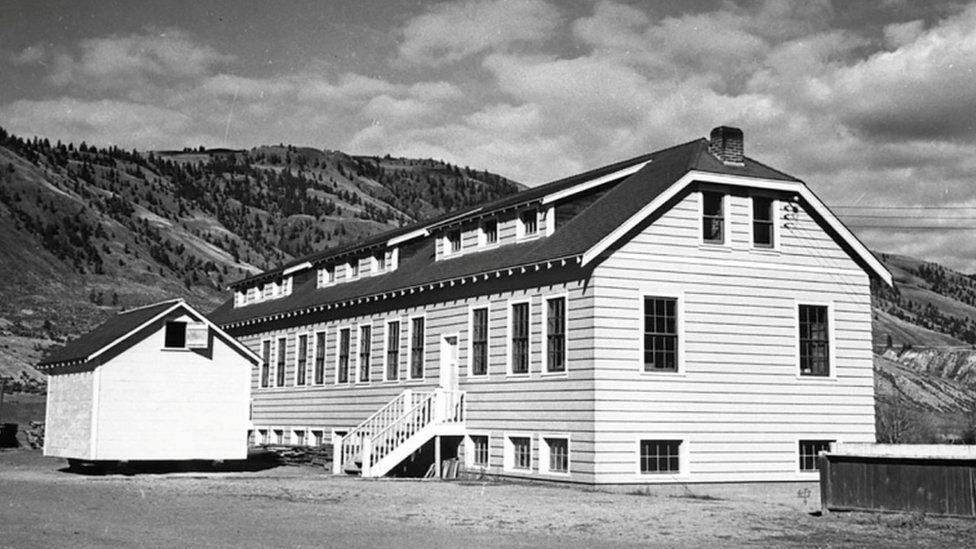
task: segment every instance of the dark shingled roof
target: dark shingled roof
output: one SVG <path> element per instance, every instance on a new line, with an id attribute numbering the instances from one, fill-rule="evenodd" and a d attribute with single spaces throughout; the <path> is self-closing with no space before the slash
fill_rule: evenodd
<path id="1" fill-rule="evenodd" d="M 182 303 L 181 299 L 174 299 L 120 313 L 97 327 L 87 334 L 74 340 L 51 352 L 37 365 L 41 367 L 64 363 L 82 361 L 94 353 L 104 348 L 110 344 L 178 303 Z"/>
<path id="2" fill-rule="evenodd" d="M 225 325 L 305 309 L 311 306 L 333 303 L 499 270 L 580 256 L 690 171 L 695 170 L 713 173 L 801 182 L 795 178 L 747 158 L 743 167 L 727 166 L 708 152 L 708 140 L 701 139 L 628 160 L 527 190 L 467 211 L 471 215 L 486 213 L 540 200 L 545 196 L 593 179 L 645 162 L 650 162 L 623 180 L 565 224 L 560 226 L 551 236 L 434 262 L 434 239 L 429 239 L 416 254 L 403 260 L 394 272 L 318 289 L 314 277 L 295 287 L 289 296 L 235 308 L 231 298 L 208 315 L 216 324 Z M 287 265 L 241 282 L 247 282 L 278 273 L 289 266 L 322 259 L 385 242 L 395 236 L 438 223 L 434 220 L 395 230 L 341 249 L 329 250 L 294 261 Z M 456 212 L 440 218 L 446 220 L 459 216 Z"/>

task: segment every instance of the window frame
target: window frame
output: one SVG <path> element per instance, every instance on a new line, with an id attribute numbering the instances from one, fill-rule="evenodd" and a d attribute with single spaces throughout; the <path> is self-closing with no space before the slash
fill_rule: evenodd
<path id="1" fill-rule="evenodd" d="M 465 466 L 470 469 L 487 470 L 491 468 L 491 436 L 489 432 L 485 431 L 473 431 L 465 434 Z M 484 437 L 486 441 L 486 461 L 483 465 L 476 462 L 476 448 L 474 442 L 474 437 Z M 466 450 L 470 447 L 470 451 Z"/>
<path id="2" fill-rule="evenodd" d="M 388 262 L 385 249 L 375 252 L 373 252 L 371 262 L 371 270 L 373 275 L 383 274 L 387 269 Z"/>
<path id="3" fill-rule="evenodd" d="M 443 243 L 443 255 L 450 256 L 460 255 L 463 250 L 463 232 L 460 227 L 456 228 L 450 229 L 446 231 Z"/>
<path id="4" fill-rule="evenodd" d="M 174 319 L 165 321 L 163 328 L 163 350 L 187 350 L 188 348 L 186 344 L 187 336 L 187 330 L 189 321 L 185 320 Z M 182 345 L 178 346 L 169 344 L 170 333 L 170 326 L 174 327 L 178 325 L 182 325 Z M 182 318 L 186 318 L 184 315 Z"/>
<path id="5" fill-rule="evenodd" d="M 543 317 L 542 330 L 543 330 L 541 348 L 542 346 L 542 360 L 541 371 L 543 375 L 550 376 L 568 376 L 569 367 L 568 352 L 568 347 L 569 305 L 570 301 L 568 292 L 561 293 L 543 296 L 542 301 L 542 313 Z M 549 358 L 549 300 L 563 299 L 563 366 L 561 370 L 550 370 L 548 362 Z M 531 314 L 530 316 L 530 326 L 531 324 Z"/>
<path id="6" fill-rule="evenodd" d="M 793 328 L 794 332 L 795 372 L 796 378 L 805 382 L 828 381 L 832 382 L 837 380 L 836 342 L 836 327 L 833 302 L 803 301 L 796 300 L 793 308 L 794 318 Z M 826 308 L 827 316 L 827 349 L 828 375 L 819 375 L 803 373 L 801 361 L 801 343 L 800 310 L 802 306 L 821 307 Z"/>
<path id="7" fill-rule="evenodd" d="M 518 240 L 536 238 L 540 236 L 540 208 L 537 206 L 530 207 L 517 210 L 516 219 L 516 235 Z M 524 215 L 534 211 L 535 213 L 534 231 L 530 232 L 527 231 L 527 225 Z"/>
<path id="8" fill-rule="evenodd" d="M 511 300 L 507 302 L 506 355 L 506 377 L 530 377 L 532 370 L 532 301 L 530 297 L 525 299 Z M 513 348 L 514 316 L 513 312 L 515 307 L 523 304 L 527 305 L 527 332 L 526 336 L 527 344 L 527 349 L 526 372 L 514 372 Z"/>
<path id="9" fill-rule="evenodd" d="M 360 384 L 368 384 L 373 380 L 371 375 L 373 349 L 372 340 L 374 336 L 372 322 L 366 322 L 356 324 L 356 331 L 357 335 L 355 348 L 356 356 L 355 383 Z M 365 350 L 365 371 L 363 366 L 364 350 L 364 340 L 365 346 L 369 348 Z M 367 376 L 363 379 L 364 371 Z M 369 331 L 365 335 L 364 331 Z"/>
<path id="10" fill-rule="evenodd" d="M 478 237 L 479 247 L 484 248 L 497 246 L 499 242 L 499 223 L 497 218 L 492 217 L 484 220 L 479 223 L 479 230 Z M 494 224 L 494 240 L 489 240 L 489 231 L 485 228 L 490 224 Z"/>
<path id="11" fill-rule="evenodd" d="M 749 195 L 750 222 L 748 222 L 750 251 L 768 252 L 780 251 L 780 235 L 778 219 L 778 213 L 780 209 L 780 202 L 777 198 L 767 195 L 761 194 Z M 756 238 L 755 225 L 757 223 L 756 214 L 756 199 L 770 200 L 770 232 L 772 240 L 772 245 L 757 245 L 755 238 Z"/>
<path id="12" fill-rule="evenodd" d="M 257 388 L 262 389 L 269 389 L 273 386 L 271 382 L 272 379 L 271 374 L 272 359 L 274 358 L 273 338 L 260 338 L 259 355 L 262 361 L 259 370 Z M 265 346 L 267 344 L 268 355 L 266 358 L 264 354 Z"/>
<path id="13" fill-rule="evenodd" d="M 640 342 L 639 373 L 643 376 L 685 376 L 685 321 L 684 292 L 659 291 L 661 292 L 641 292 L 638 319 L 638 331 Z M 676 301 L 675 309 L 677 346 L 675 370 L 646 370 L 645 357 L 645 312 L 647 299 L 672 299 Z"/>
<path id="14" fill-rule="evenodd" d="M 698 240 L 700 245 L 708 247 L 727 248 L 731 247 L 729 226 L 730 216 L 730 195 L 727 190 L 707 189 L 699 190 Z M 705 219 L 705 194 L 716 194 L 721 195 L 722 218 L 722 241 L 706 240 L 704 235 Z"/>
<path id="15" fill-rule="evenodd" d="M 572 469 L 572 445 L 570 433 L 551 433 L 547 432 L 539 434 L 539 454 L 538 461 L 540 474 L 560 476 L 566 477 L 570 476 Z M 551 469 L 551 460 L 552 454 L 549 439 L 556 440 L 564 440 L 566 443 L 566 469 L 563 471 Z"/>
<path id="16" fill-rule="evenodd" d="M 467 377 L 473 379 L 483 379 L 489 377 L 490 373 L 491 321 L 491 308 L 489 303 L 473 304 L 469 306 L 468 317 L 468 341 L 467 370 Z M 486 310 L 485 327 L 485 372 L 480 374 L 474 372 L 474 366 L 475 343 L 474 336 L 474 317 L 477 310 Z"/>
<path id="17" fill-rule="evenodd" d="M 340 387 L 352 385 L 349 374 L 351 362 L 349 354 L 352 350 L 353 345 L 352 340 L 352 325 L 344 325 L 337 328 L 336 336 L 336 358 L 335 385 Z M 346 353 L 346 380 L 340 380 L 340 376 L 342 363 L 342 335 L 345 331 L 348 335 L 348 339 Z"/>
<path id="18" fill-rule="evenodd" d="M 404 380 L 411 381 L 423 381 L 426 377 L 426 355 L 429 349 L 427 342 L 427 329 L 428 325 L 426 315 L 422 315 L 409 316 L 408 339 L 407 376 Z M 422 348 L 420 355 L 420 371 L 421 375 L 417 377 L 414 376 L 413 360 L 414 354 L 415 320 L 420 319 L 423 321 Z"/>
<path id="19" fill-rule="evenodd" d="M 312 353 L 313 375 L 311 385 L 320 386 L 326 384 L 327 356 L 327 329 L 311 331 L 313 336 L 312 341 Z M 321 347 L 322 351 L 321 362 L 321 376 L 319 369 L 319 336 L 321 333 Z"/>
<path id="20" fill-rule="evenodd" d="M 402 344 L 402 321 L 398 318 L 385 320 L 385 330 L 383 336 L 384 345 L 383 354 L 383 382 L 398 382 L 401 380 L 400 373 L 400 368 Z M 397 324 L 397 332 L 395 348 L 396 356 L 396 362 L 395 367 L 396 377 L 390 377 L 390 354 L 392 349 L 390 348 L 392 330 L 389 327 L 394 324 Z"/>
<path id="21" fill-rule="evenodd" d="M 295 376 L 293 383 L 295 387 L 305 387 L 309 385 L 308 367 L 308 363 L 310 340 L 309 336 L 312 332 L 300 332 L 295 334 L 295 342 L 294 365 Z M 301 360 L 302 352 L 301 338 L 305 336 L 304 355 L 304 365 Z M 304 378 L 300 384 L 300 378 Z"/>
<path id="22" fill-rule="evenodd" d="M 688 464 L 689 448 L 690 444 L 688 438 L 677 438 L 674 433 L 662 434 L 641 435 L 635 441 L 635 471 L 638 477 L 644 479 L 672 479 L 676 477 L 683 477 L 688 476 L 689 470 Z M 643 471 L 642 448 L 642 442 L 678 442 L 678 471 Z"/>
<path id="23" fill-rule="evenodd" d="M 794 444 L 795 454 L 796 458 L 794 462 L 796 466 L 796 473 L 803 475 L 818 475 L 820 471 L 816 459 L 819 452 L 814 457 L 814 468 L 806 470 L 803 466 L 804 455 L 802 452 L 802 447 L 803 443 L 827 443 L 827 451 L 830 451 L 831 445 L 840 442 L 835 438 L 801 438 L 797 437 Z"/>
<path id="24" fill-rule="evenodd" d="M 287 346 L 288 336 L 279 336 L 276 341 L 275 380 L 274 388 L 280 388 L 285 387 L 287 382 L 287 373 L 286 369 L 287 363 Z"/>
<path id="25" fill-rule="evenodd" d="M 534 455 L 533 446 L 533 439 L 535 438 L 531 432 L 505 432 L 504 437 L 503 470 L 509 472 L 530 474 L 534 471 L 533 464 L 533 459 Z M 528 439 L 528 468 L 516 467 L 516 461 L 515 444 L 513 440 L 523 438 Z"/>

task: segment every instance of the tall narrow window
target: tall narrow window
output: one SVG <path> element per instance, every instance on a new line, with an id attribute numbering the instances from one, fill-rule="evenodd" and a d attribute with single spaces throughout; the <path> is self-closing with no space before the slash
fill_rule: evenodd
<path id="1" fill-rule="evenodd" d="M 456 253 L 460 251 L 462 243 L 461 238 L 461 230 L 453 230 L 448 233 L 448 249 L 449 253 Z"/>
<path id="2" fill-rule="evenodd" d="M 385 250 L 381 250 L 374 253 L 373 257 L 374 261 L 375 271 L 377 273 L 384 271 L 386 268 L 386 257 Z"/>
<path id="3" fill-rule="evenodd" d="M 831 443 L 836 442 L 832 440 L 799 440 L 799 469 L 803 472 L 811 472 L 819 470 L 819 463 L 818 456 L 821 451 L 829 451 Z"/>
<path id="4" fill-rule="evenodd" d="M 262 342 L 262 359 L 261 370 L 260 385 L 263 389 L 269 387 L 270 381 L 270 366 L 272 358 L 271 355 L 271 340 L 266 340 Z"/>
<path id="5" fill-rule="evenodd" d="M 829 342 L 828 308 L 825 306 L 799 305 L 799 335 L 800 373 L 804 376 L 830 376 Z"/>
<path id="6" fill-rule="evenodd" d="M 645 474 L 662 473 L 680 473 L 680 448 L 682 441 L 678 440 L 640 440 L 640 472 Z"/>
<path id="7" fill-rule="evenodd" d="M 326 332 L 318 332 L 315 336 L 315 353 L 314 376 L 314 384 L 323 384 L 324 380 L 325 358 Z"/>
<path id="8" fill-rule="evenodd" d="M 361 326 L 359 337 L 359 382 L 368 382 L 370 378 L 371 336 L 371 326 Z"/>
<path id="9" fill-rule="evenodd" d="M 511 373 L 516 374 L 521 374 L 528 373 L 529 369 L 529 303 L 518 303 L 512 305 L 511 310 L 510 328 L 511 338 Z"/>
<path id="10" fill-rule="evenodd" d="M 386 380 L 397 380 L 399 372 L 400 328 L 400 321 L 389 321 L 387 325 L 386 364 Z"/>
<path id="11" fill-rule="evenodd" d="M 703 192 L 702 195 L 702 236 L 704 242 L 721 244 L 724 243 L 724 224 L 725 220 L 724 203 L 724 194 L 716 192 Z"/>
<path id="12" fill-rule="evenodd" d="M 547 353 L 546 368 L 548 372 L 561 372 L 566 370 L 565 354 L 566 308 L 566 299 L 562 297 L 547 299 L 547 332 L 546 349 Z"/>
<path id="13" fill-rule="evenodd" d="M 285 368 L 286 350 L 287 338 L 279 338 L 278 341 L 277 356 L 276 379 L 276 387 L 282 387 L 285 383 Z"/>
<path id="14" fill-rule="evenodd" d="M 753 209 L 753 243 L 755 247 L 766 248 L 770 248 L 774 247 L 774 222 L 773 199 L 764 197 L 753 197 L 752 201 Z"/>
<path id="15" fill-rule="evenodd" d="M 522 236 L 531 236 L 536 234 L 538 229 L 538 210 L 533 208 L 528 210 L 523 211 L 518 215 L 522 230 Z"/>
<path id="16" fill-rule="evenodd" d="M 483 223 L 482 228 L 486 245 L 491 245 L 498 242 L 498 227 L 497 220 L 491 219 L 492 220 L 487 220 Z"/>
<path id="17" fill-rule="evenodd" d="M 358 277 L 359 273 L 359 262 L 358 258 L 351 260 L 347 265 L 348 278 L 354 278 Z"/>
<path id="18" fill-rule="evenodd" d="M 478 467 L 488 467 L 489 463 L 489 437 L 486 435 L 471 435 L 470 438 L 472 445 L 472 465 Z"/>
<path id="19" fill-rule="evenodd" d="M 298 336 L 296 353 L 297 353 L 296 381 L 296 385 L 302 386 L 306 384 L 307 361 L 308 345 L 308 336 L 303 334 Z"/>
<path id="20" fill-rule="evenodd" d="M 411 350 L 411 364 L 410 375 L 411 379 L 420 379 L 424 377 L 424 370 L 425 328 L 424 317 L 412 319 Z"/>
<path id="21" fill-rule="evenodd" d="M 488 308 L 479 308 L 472 311 L 471 340 L 471 349 L 472 353 L 471 362 L 471 371 L 472 375 L 478 376 L 487 374 L 488 362 Z"/>
<path id="22" fill-rule="evenodd" d="M 331 284 L 335 282 L 336 275 L 335 270 L 335 266 L 329 266 L 326 270 L 326 279 L 327 283 Z"/>
<path id="23" fill-rule="evenodd" d="M 644 297 L 644 372 L 670 371 L 676 373 L 678 365 L 678 337 L 677 298 Z"/>
<path id="24" fill-rule="evenodd" d="M 345 383 L 349 381 L 349 362 L 350 340 L 350 328 L 340 330 L 338 355 L 337 374 L 337 383 Z"/>

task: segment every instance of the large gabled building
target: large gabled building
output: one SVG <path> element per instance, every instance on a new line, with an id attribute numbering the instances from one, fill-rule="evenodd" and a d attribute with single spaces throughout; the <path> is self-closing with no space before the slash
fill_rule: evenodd
<path id="1" fill-rule="evenodd" d="M 890 274 L 801 181 L 744 156 L 742 131 L 721 126 L 711 136 L 537 187 L 496 201 L 308 257 L 233 284 L 234 297 L 211 314 L 213 320 L 263 358 L 252 377 L 254 441 L 312 444 L 333 440 L 338 446 L 337 468 L 377 476 L 402 468 L 405 459 L 429 460 L 431 440 L 438 456 L 458 453 L 467 465 L 497 474 L 595 484 L 678 482 L 815 480 L 812 457 L 830 441 L 874 442 L 870 277 L 890 283 Z"/>

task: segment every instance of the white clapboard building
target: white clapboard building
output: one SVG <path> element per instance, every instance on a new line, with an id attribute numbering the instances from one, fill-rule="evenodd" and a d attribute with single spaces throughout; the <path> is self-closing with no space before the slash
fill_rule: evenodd
<path id="1" fill-rule="evenodd" d="M 303 258 L 233 284 L 234 296 L 209 316 L 262 358 L 252 371 L 253 441 L 307 445 L 336 442 L 336 470 L 378 477 L 456 455 L 468 466 L 496 475 L 592 484 L 815 480 L 815 455 L 831 441 L 874 442 L 875 430 L 871 335 L 870 279 L 891 283 L 888 271 L 800 180 L 744 156 L 742 131 L 720 126 L 710 136 L 543 185 L 497 200 Z"/>
<path id="2" fill-rule="evenodd" d="M 87 461 L 122 460 L 126 461 L 147 460 L 238 459 L 246 458 L 251 370 L 259 361 L 257 356 L 180 299 L 125 311 L 45 358 L 37 367 L 48 376 L 44 455 Z"/>

